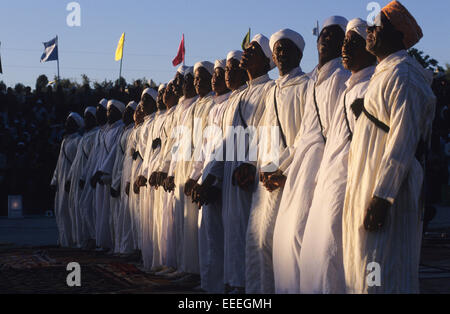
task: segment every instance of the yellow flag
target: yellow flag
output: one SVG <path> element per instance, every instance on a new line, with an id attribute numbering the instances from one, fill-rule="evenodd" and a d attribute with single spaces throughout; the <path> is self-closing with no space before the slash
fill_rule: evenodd
<path id="1" fill-rule="evenodd" d="M 115 61 L 118 61 L 122 59 L 123 57 L 123 50 L 125 37 L 125 33 L 123 33 L 120 39 L 116 50 L 115 57 Z"/>

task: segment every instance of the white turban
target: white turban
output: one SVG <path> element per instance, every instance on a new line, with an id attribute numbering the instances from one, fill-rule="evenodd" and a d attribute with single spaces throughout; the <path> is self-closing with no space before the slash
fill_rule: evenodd
<path id="1" fill-rule="evenodd" d="M 103 106 L 106 110 L 107 108 L 108 100 L 104 98 L 105 99 L 100 100 L 99 105 Z"/>
<path id="2" fill-rule="evenodd" d="M 216 60 L 214 65 L 214 69 L 219 68 L 221 68 L 225 70 L 226 64 L 226 60 L 224 59 L 220 59 L 222 60 Z"/>
<path id="3" fill-rule="evenodd" d="M 197 72 L 195 71 L 201 67 L 205 68 L 212 76 L 214 72 L 214 64 L 210 62 L 206 61 L 201 61 L 203 62 L 197 62 L 194 66 L 194 73 Z"/>
<path id="4" fill-rule="evenodd" d="M 157 91 L 152 88 L 146 88 L 143 92 L 141 96 L 141 98 L 146 94 L 150 95 L 156 102 L 157 98 Z"/>
<path id="5" fill-rule="evenodd" d="M 186 74 L 192 74 L 190 75 L 194 76 L 194 68 L 191 66 L 190 66 L 186 68 L 185 71 L 184 76 L 188 75 Z"/>
<path id="6" fill-rule="evenodd" d="M 285 28 L 273 34 L 270 39 L 270 48 L 273 52 L 273 50 L 275 43 L 282 39 L 288 39 L 292 41 L 300 50 L 303 53 L 305 46 L 305 42 L 303 37 L 298 33 L 290 29 Z"/>
<path id="7" fill-rule="evenodd" d="M 125 105 L 121 102 L 117 100 L 116 100 L 113 99 L 108 102 L 108 107 L 109 109 L 112 105 L 113 106 L 118 109 L 122 114 L 125 109 Z"/>
<path id="8" fill-rule="evenodd" d="M 164 84 L 160 84 L 159 89 L 158 87 L 158 92 L 159 92 L 163 89 L 167 87 L 167 85 L 165 82 Z"/>
<path id="9" fill-rule="evenodd" d="M 84 117 L 85 115 L 86 117 L 87 113 L 91 113 L 95 118 L 96 114 L 96 107 L 90 106 L 89 106 L 85 109 L 84 113 Z"/>
<path id="10" fill-rule="evenodd" d="M 189 66 L 181 65 L 182 66 L 178 67 L 177 72 L 184 76 L 186 73 L 187 72 L 185 72 L 188 67 Z"/>
<path id="11" fill-rule="evenodd" d="M 82 117 L 77 113 L 75 112 L 71 112 L 68 117 L 67 119 L 71 118 L 75 121 L 79 128 L 83 128 L 84 126 L 84 121 Z"/>
<path id="12" fill-rule="evenodd" d="M 331 26 L 336 25 L 340 27 L 344 32 L 345 34 L 348 22 L 349 21 L 345 18 L 341 16 L 331 16 L 324 21 L 321 31 L 325 28 Z"/>
<path id="13" fill-rule="evenodd" d="M 263 35 L 261 34 L 256 34 L 251 41 L 252 42 L 257 42 L 260 46 L 262 49 L 264 54 L 270 61 L 270 67 L 272 70 L 275 66 L 275 65 L 272 58 L 272 54 L 269 43 L 269 39 Z"/>
<path id="14" fill-rule="evenodd" d="M 226 61 L 227 59 L 227 61 L 231 59 L 237 59 L 235 60 L 240 61 L 242 57 L 243 53 L 242 51 L 238 50 L 234 50 L 230 51 L 227 55 Z"/>
<path id="15" fill-rule="evenodd" d="M 138 105 L 138 103 L 134 101 L 130 101 L 127 105 L 126 107 L 128 107 L 132 109 L 134 111 L 135 111 Z"/>
<path id="16" fill-rule="evenodd" d="M 366 21 L 365 21 L 360 18 L 356 18 L 349 21 L 349 22 L 346 29 L 346 33 L 350 31 L 354 31 L 364 39 L 366 40 L 367 38 L 367 29 L 368 25 Z"/>

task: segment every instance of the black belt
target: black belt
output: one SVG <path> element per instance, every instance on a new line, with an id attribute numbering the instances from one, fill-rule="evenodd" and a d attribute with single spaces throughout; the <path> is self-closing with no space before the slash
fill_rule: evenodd
<path id="1" fill-rule="evenodd" d="M 282 140 L 285 147 L 286 148 L 287 148 L 287 144 L 285 135 L 283 131 L 281 123 L 279 117 L 277 102 L 276 97 L 277 86 L 275 86 L 274 97 L 274 103 L 275 111 L 277 119 L 277 121 L 281 135 Z"/>

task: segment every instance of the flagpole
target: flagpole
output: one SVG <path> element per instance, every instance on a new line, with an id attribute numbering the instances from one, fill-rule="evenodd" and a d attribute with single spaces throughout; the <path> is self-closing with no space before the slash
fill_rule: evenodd
<path id="1" fill-rule="evenodd" d="M 183 62 L 183 66 L 185 66 L 185 62 L 186 54 L 184 54 Z M 184 33 L 182 34 L 183 40 L 185 42 Z M 185 43 L 184 44 L 184 50 L 185 48 Z"/>
<path id="2" fill-rule="evenodd" d="M 119 81 L 119 86 L 120 84 L 120 80 L 122 76 L 122 68 L 123 60 L 124 52 L 123 54 L 125 43 L 125 34 L 124 32 L 124 37 L 122 49 L 122 57 L 120 63 Z"/>
<path id="3" fill-rule="evenodd" d="M 59 60 L 59 50 L 58 35 L 56 35 L 56 46 L 58 47 L 58 51 L 57 66 L 57 70 L 58 84 L 60 80 L 60 75 Z"/>

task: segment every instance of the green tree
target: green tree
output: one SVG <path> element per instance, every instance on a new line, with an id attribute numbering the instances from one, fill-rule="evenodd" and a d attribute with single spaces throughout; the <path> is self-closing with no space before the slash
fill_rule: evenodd
<path id="1" fill-rule="evenodd" d="M 438 61 L 432 58 L 428 55 L 424 55 L 424 52 L 419 50 L 415 48 L 411 48 L 408 52 L 411 56 L 415 58 L 423 67 L 430 70 L 434 73 L 439 72 L 444 72 L 444 70 L 440 65 L 439 67 Z"/>
<path id="2" fill-rule="evenodd" d="M 89 77 L 85 74 L 83 74 L 81 75 L 82 79 L 82 83 L 83 87 L 85 85 L 90 85 L 90 81 Z"/>

